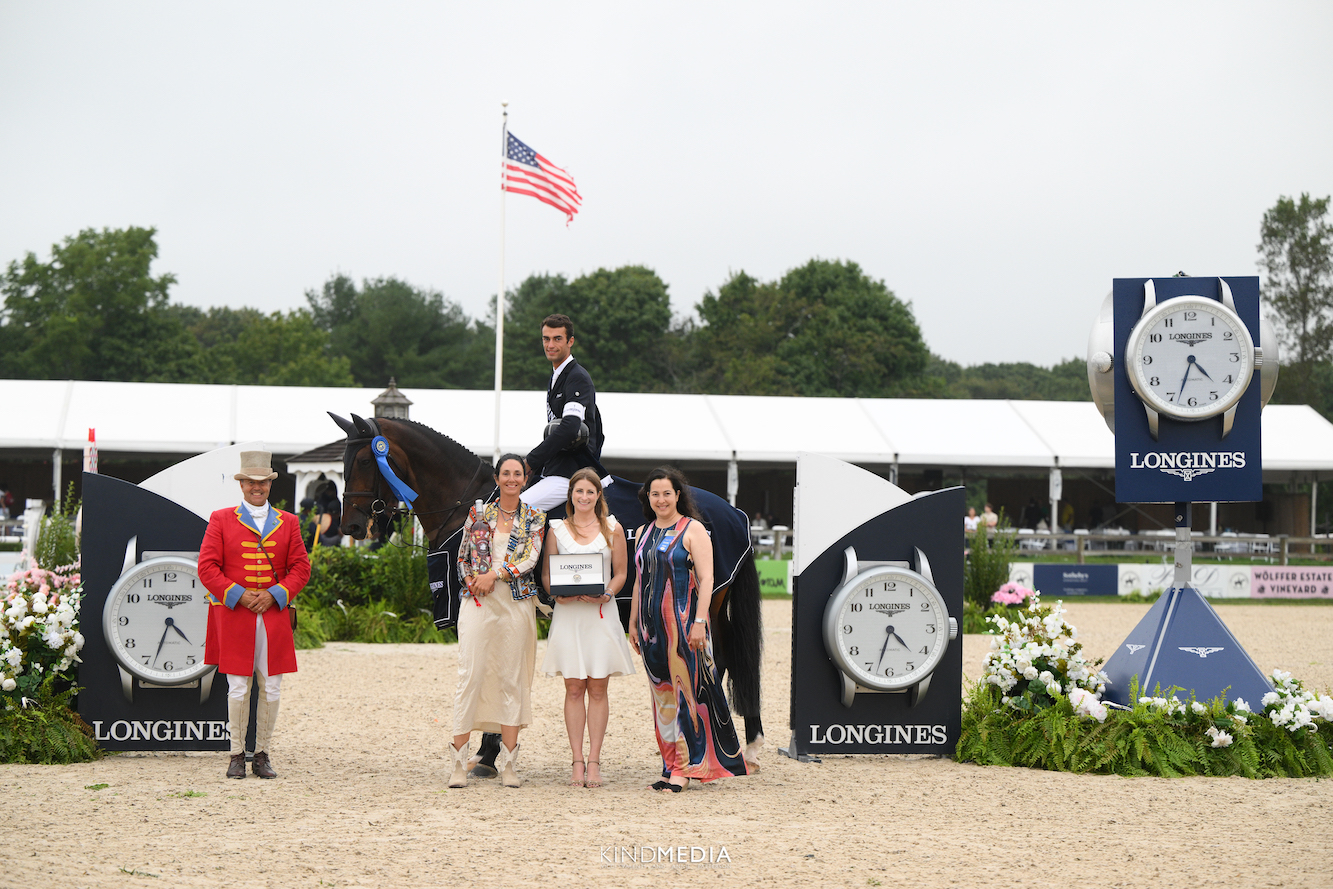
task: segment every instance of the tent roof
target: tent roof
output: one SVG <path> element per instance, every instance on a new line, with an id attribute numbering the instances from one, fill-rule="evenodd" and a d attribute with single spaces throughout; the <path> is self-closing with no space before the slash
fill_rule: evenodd
<path id="1" fill-rule="evenodd" d="M 610 459 L 751 462 L 792 464 L 800 452 L 817 452 L 855 463 L 988 469 L 1062 467 L 1106 470 L 1114 467 L 1114 439 L 1091 403 L 987 400 L 859 399 L 611 393 L 598 396 L 608 433 L 604 456 Z M 242 441 L 263 440 L 276 455 L 292 456 L 335 440 L 340 432 L 324 412 L 368 415 L 379 389 L 8 380 L 0 380 L 0 400 L 8 420 L 0 429 L 0 449 L 81 449 L 92 427 L 101 451 L 191 454 Z M 1264 411 L 1264 470 L 1333 476 L 1333 426 L 1307 405 L 1271 405 Z M 413 417 L 485 455 L 492 449 L 495 395 L 489 391 L 408 389 Z M 545 407 L 542 391 L 505 391 L 502 396 L 501 449 L 524 453 L 541 437 Z"/>

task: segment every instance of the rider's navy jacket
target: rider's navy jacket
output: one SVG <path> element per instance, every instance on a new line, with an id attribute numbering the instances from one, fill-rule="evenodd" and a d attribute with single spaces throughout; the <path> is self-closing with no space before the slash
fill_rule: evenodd
<path id="1" fill-rule="evenodd" d="M 595 467 L 602 476 L 606 475 L 599 462 L 604 440 L 601 417 L 596 404 L 595 390 L 588 371 L 571 357 L 557 378 L 552 382 L 547 395 L 547 421 L 560 420 L 560 426 L 526 456 L 527 463 L 538 475 L 569 477 L 581 467 Z M 581 421 L 589 427 L 588 443 L 570 452 L 564 448 L 576 439 Z"/>

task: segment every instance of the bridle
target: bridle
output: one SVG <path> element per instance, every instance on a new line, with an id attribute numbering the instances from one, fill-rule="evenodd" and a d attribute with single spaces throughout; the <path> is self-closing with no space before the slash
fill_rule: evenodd
<path id="1" fill-rule="evenodd" d="M 418 516 L 444 514 L 440 527 L 446 527 L 454 514 L 467 503 L 466 494 L 473 489 L 484 464 L 480 459 L 472 476 L 462 490 L 462 496 L 450 506 L 424 512 L 412 508 L 405 513 L 397 507 L 398 500 L 396 496 L 391 507 L 378 490 L 383 480 L 381 470 L 377 463 L 373 465 L 373 481 L 368 491 L 353 491 L 345 488 L 343 496 L 343 508 L 345 512 L 353 508 L 372 521 L 379 520 L 388 521 L 403 514 L 414 514 Z M 362 447 L 369 446 L 375 438 L 383 434 L 375 419 L 366 417 L 365 421 L 369 434 L 347 438 L 344 456 L 344 485 L 352 476 L 353 464 Z M 350 502 L 354 498 L 374 498 L 368 511 Z M 390 453 L 386 458 L 394 473 L 401 475 L 401 471 Z"/>

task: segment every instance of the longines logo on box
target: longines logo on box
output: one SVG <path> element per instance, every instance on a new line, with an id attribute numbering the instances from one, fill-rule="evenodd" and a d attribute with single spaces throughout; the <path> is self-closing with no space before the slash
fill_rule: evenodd
<path id="1" fill-rule="evenodd" d="M 169 609 L 173 608 L 177 605 L 188 603 L 193 601 L 193 596 L 188 594 L 149 594 L 147 598 L 148 602 L 164 605 Z"/>
<path id="2" fill-rule="evenodd" d="M 810 724 L 810 742 L 817 744 L 842 744 L 855 743 L 878 744 L 946 744 L 948 739 L 946 725 L 895 725 L 891 724 L 851 725 L 835 724 L 827 726 Z"/>
<path id="3" fill-rule="evenodd" d="M 98 720 L 93 722 L 95 740 L 132 741 L 144 740 L 165 741 L 224 741 L 230 738 L 227 721 L 218 720 L 190 721 L 173 720 L 141 721 L 119 720 L 113 722 L 105 729 L 106 722 Z"/>
<path id="4" fill-rule="evenodd" d="M 1131 451 L 1131 469 L 1158 470 L 1165 473 L 1177 475 L 1187 482 L 1198 476 L 1213 472 L 1218 469 L 1243 469 L 1246 465 L 1246 454 L 1242 451 L 1218 452 L 1150 452 L 1143 454 Z"/>

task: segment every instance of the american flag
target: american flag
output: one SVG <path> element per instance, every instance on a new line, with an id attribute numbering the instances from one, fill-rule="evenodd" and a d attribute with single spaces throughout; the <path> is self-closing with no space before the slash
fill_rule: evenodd
<path id="1" fill-rule="evenodd" d="M 567 224 L 580 209 L 581 200 L 573 179 L 565 170 L 556 166 L 509 132 L 504 168 L 503 189 L 509 192 L 531 196 L 565 213 L 567 217 Z"/>

